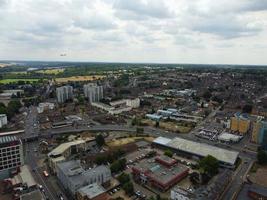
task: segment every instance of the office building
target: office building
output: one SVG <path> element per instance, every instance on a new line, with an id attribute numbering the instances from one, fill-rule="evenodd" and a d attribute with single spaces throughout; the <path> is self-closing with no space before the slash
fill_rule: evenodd
<path id="1" fill-rule="evenodd" d="M 63 103 L 67 101 L 68 100 L 73 99 L 73 87 L 71 86 L 63 86 L 56 89 L 56 94 L 58 103 Z"/>
<path id="2" fill-rule="evenodd" d="M 100 101 L 103 97 L 103 86 L 98 86 L 95 84 L 89 83 L 91 84 L 88 84 L 84 85 L 83 90 L 84 88 L 84 94 L 87 99 L 88 97 L 88 101 L 91 102 L 89 103 L 96 102 Z"/>
<path id="3" fill-rule="evenodd" d="M 7 124 L 7 115 L 5 114 L 0 114 L 0 128 L 1 128 Z"/>
<path id="4" fill-rule="evenodd" d="M 107 166 L 103 165 L 98 166 L 94 168 L 84 169 L 81 165 L 80 161 L 78 160 L 73 160 L 69 161 L 57 163 L 56 169 L 57 171 L 57 176 L 59 180 L 65 189 L 69 191 L 74 196 L 75 196 L 77 191 L 81 188 L 88 185 L 95 183 L 100 184 L 98 185 L 108 186 L 110 183 L 111 176 L 111 172 L 109 168 Z"/>
<path id="5" fill-rule="evenodd" d="M 19 167 L 23 165 L 23 148 L 21 140 L 16 138 L 15 136 L 0 136 L 0 180 L 3 179 L 8 178 L 12 173 L 16 172 Z"/>

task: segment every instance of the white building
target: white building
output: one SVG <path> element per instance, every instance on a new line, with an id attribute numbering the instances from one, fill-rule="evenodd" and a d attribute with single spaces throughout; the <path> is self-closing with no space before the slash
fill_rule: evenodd
<path id="1" fill-rule="evenodd" d="M 88 97 L 88 99 L 90 103 L 95 102 L 96 102 L 100 101 L 103 97 L 103 86 L 98 86 L 95 84 L 89 83 L 91 84 L 88 84 L 84 85 L 83 90 L 84 88 L 84 94 L 87 99 Z"/>
<path id="2" fill-rule="evenodd" d="M 71 86 L 63 86 L 56 89 L 56 91 L 57 99 L 58 103 L 63 103 L 70 99 L 73 99 L 73 87 Z"/>
<path id="3" fill-rule="evenodd" d="M 17 169 L 18 169 L 18 167 L 22 166 L 24 162 L 23 157 L 23 148 L 21 140 L 16 138 L 15 136 L 0 136 L 0 180 L 7 178 L 10 176 L 11 172 Z"/>
<path id="4" fill-rule="evenodd" d="M 37 108 L 38 113 L 42 113 L 47 110 L 53 110 L 55 108 L 55 104 L 53 103 L 45 102 L 43 103 L 39 103 L 38 107 Z"/>
<path id="5" fill-rule="evenodd" d="M 195 195 L 188 191 L 183 189 L 184 188 L 176 187 L 172 189 L 171 192 L 171 196 L 170 194 L 171 198 L 169 199 L 174 200 L 190 200 L 195 199 Z"/>
<path id="6" fill-rule="evenodd" d="M 7 115 L 5 114 L 0 114 L 0 128 L 1 128 L 5 125 L 6 125 L 8 121 L 7 120 Z"/>
<path id="7" fill-rule="evenodd" d="M 140 107 L 140 99 L 138 98 L 134 98 L 136 99 L 127 99 L 126 101 L 126 105 L 132 108 L 136 108 Z"/>

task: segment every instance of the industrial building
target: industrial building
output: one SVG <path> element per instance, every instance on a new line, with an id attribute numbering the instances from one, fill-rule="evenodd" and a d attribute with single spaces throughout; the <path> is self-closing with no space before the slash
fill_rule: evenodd
<path id="1" fill-rule="evenodd" d="M 221 133 L 218 137 L 218 140 L 222 142 L 235 143 L 239 142 L 242 138 L 242 136 L 232 134 L 225 132 Z"/>
<path id="2" fill-rule="evenodd" d="M 135 180 L 143 184 L 149 185 L 158 189 L 161 191 L 165 191 L 167 190 L 188 175 L 189 169 L 185 166 L 177 162 L 176 160 L 163 155 L 155 158 L 147 159 L 141 161 L 132 167 L 132 173 Z"/>
<path id="3" fill-rule="evenodd" d="M 7 178 L 18 170 L 20 166 L 22 166 L 24 162 L 23 155 L 23 146 L 21 140 L 17 138 L 14 136 L 0 136 L 0 180 Z"/>
<path id="4" fill-rule="evenodd" d="M 172 150 L 179 154 L 186 156 L 190 156 L 193 158 L 198 158 L 196 159 L 202 158 L 208 155 L 210 155 L 214 157 L 219 160 L 221 166 L 232 168 L 234 167 L 239 154 L 240 153 L 236 151 L 232 151 L 220 148 L 206 144 L 180 138 L 177 137 L 172 139 L 167 138 L 163 137 L 158 137 L 153 141 L 153 145 L 163 148 L 171 149 Z"/>
<path id="5" fill-rule="evenodd" d="M 250 128 L 250 120 L 246 114 L 243 114 L 238 112 L 233 116 L 235 117 L 231 117 L 231 122 L 230 127 L 231 131 L 237 132 L 241 134 L 246 134 Z"/>
<path id="6" fill-rule="evenodd" d="M 87 98 L 90 103 L 95 102 L 97 102 L 101 100 L 102 98 L 103 100 L 103 86 L 97 86 L 99 85 L 92 83 L 90 83 L 83 86 L 83 88 L 85 97 Z"/>
<path id="7" fill-rule="evenodd" d="M 5 114 L 0 114 L 0 128 L 1 128 L 7 124 L 8 123 L 7 119 L 7 115 Z"/>
<path id="8" fill-rule="evenodd" d="M 73 87 L 71 86 L 64 86 L 56 88 L 56 94 L 58 103 L 64 103 L 68 100 L 73 99 Z"/>
<path id="9" fill-rule="evenodd" d="M 98 166 L 94 168 L 84 169 L 81 165 L 80 160 L 72 160 L 70 161 L 69 161 L 57 163 L 56 169 L 57 171 L 57 176 L 62 185 L 63 185 L 64 189 L 68 190 L 72 195 L 74 197 L 79 189 L 85 186 L 95 183 L 105 186 L 109 186 L 111 177 L 111 172 L 109 168 L 107 166 L 103 165 Z"/>

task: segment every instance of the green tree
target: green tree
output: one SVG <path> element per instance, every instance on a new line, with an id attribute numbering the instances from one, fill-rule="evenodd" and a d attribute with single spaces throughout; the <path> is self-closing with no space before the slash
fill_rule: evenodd
<path id="1" fill-rule="evenodd" d="M 97 145 L 101 147 L 105 144 L 105 140 L 103 136 L 104 135 L 99 134 L 95 137 Z"/>
<path id="2" fill-rule="evenodd" d="M 123 185 L 128 182 L 130 181 L 130 176 L 127 174 L 123 172 L 123 173 L 118 176 L 118 178 L 119 182 Z"/>
<path id="3" fill-rule="evenodd" d="M 201 159 L 198 163 L 199 167 L 202 172 L 207 174 L 213 176 L 218 173 L 219 163 L 219 161 L 214 157 L 210 155 L 207 156 Z"/>
<path id="4" fill-rule="evenodd" d="M 165 150 L 164 155 L 165 155 L 172 158 L 173 154 L 174 153 L 170 150 Z"/>
<path id="5" fill-rule="evenodd" d="M 131 195 L 134 193 L 134 187 L 132 183 L 131 182 L 127 182 L 127 183 L 123 185 L 123 188 L 126 193 L 126 194 Z"/>
<path id="6" fill-rule="evenodd" d="M 264 165 L 267 164 L 267 153 L 264 151 L 263 150 L 259 150 L 257 154 L 257 158 L 258 162 L 260 165 Z"/>

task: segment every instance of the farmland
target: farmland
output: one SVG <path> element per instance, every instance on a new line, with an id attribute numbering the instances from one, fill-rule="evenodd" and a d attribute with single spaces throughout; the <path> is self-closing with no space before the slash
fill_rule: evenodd
<path id="1" fill-rule="evenodd" d="M 100 80 L 104 78 L 105 78 L 105 76 L 97 75 L 93 75 L 89 76 L 74 76 L 61 78 L 57 78 L 54 80 L 58 83 L 76 82 L 83 81 L 87 81 Z"/>

